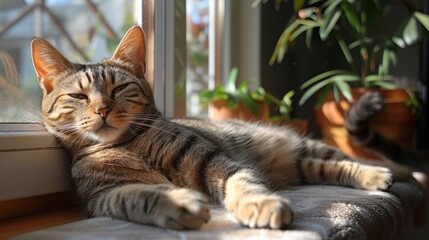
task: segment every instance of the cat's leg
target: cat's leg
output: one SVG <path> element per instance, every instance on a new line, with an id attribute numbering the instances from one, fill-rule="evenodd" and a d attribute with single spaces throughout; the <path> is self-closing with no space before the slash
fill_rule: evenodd
<path id="1" fill-rule="evenodd" d="M 196 191 L 184 188 L 178 188 L 172 185 L 166 184 L 149 185 L 147 184 L 129 184 L 114 188 L 93 198 L 89 201 L 88 208 L 90 212 L 93 216 L 106 216 L 125 220 L 145 224 L 149 224 L 172 229 L 186 230 L 187 229 L 198 229 L 211 218 L 207 201 L 204 195 Z"/>
<path id="2" fill-rule="evenodd" d="M 352 159 L 343 153 L 337 148 L 328 145 L 322 142 L 310 139 L 303 139 L 302 143 L 298 149 L 300 153 L 302 159 L 308 158 L 310 161 L 305 160 L 302 162 L 307 162 L 306 165 L 312 165 L 311 161 L 316 161 L 315 159 L 331 162 L 329 161 L 345 161 L 342 165 L 344 164 L 350 166 L 354 164 L 347 164 L 355 162 L 360 165 L 368 167 L 372 169 L 384 169 L 382 172 L 388 169 L 393 175 L 394 181 L 409 181 L 419 186 L 423 184 L 418 180 L 416 184 L 414 174 L 419 174 L 418 172 L 414 172 L 411 168 L 393 162 L 386 159 L 382 161 L 377 160 L 359 159 Z M 320 166 L 320 164 L 315 164 L 315 166 Z"/>
<path id="3" fill-rule="evenodd" d="M 349 186 L 362 189 L 371 190 L 386 190 L 393 184 L 393 175 L 390 169 L 383 167 L 370 165 L 354 161 L 344 160 L 341 161 L 337 160 L 326 160 L 310 158 L 304 158 L 296 160 L 296 169 L 302 182 L 306 184 L 325 184 Z"/>
<path id="4" fill-rule="evenodd" d="M 293 214 L 289 206 L 289 202 L 288 200 L 277 195 L 267 188 L 267 181 L 254 171 L 250 170 L 241 170 L 229 177 L 226 181 L 224 195 L 224 204 L 227 210 L 233 213 L 240 223 L 251 228 L 267 228 L 278 229 L 284 227 L 292 222 L 293 218 Z"/>

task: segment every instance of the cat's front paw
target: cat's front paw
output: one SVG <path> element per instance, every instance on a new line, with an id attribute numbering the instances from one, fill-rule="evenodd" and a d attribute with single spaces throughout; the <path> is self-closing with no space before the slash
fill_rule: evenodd
<path id="1" fill-rule="evenodd" d="M 249 195 L 242 199 L 238 200 L 235 209 L 232 210 L 235 216 L 240 222 L 242 224 L 251 228 L 264 228 L 279 229 L 291 223 L 293 219 L 293 214 L 289 206 L 289 202 L 287 200 L 275 195 Z"/>
<path id="2" fill-rule="evenodd" d="M 368 190 L 386 190 L 392 185 L 393 181 L 393 175 L 390 169 L 384 167 L 368 166 L 361 170 L 361 172 L 360 176 L 357 182 L 357 187 Z"/>
<path id="3" fill-rule="evenodd" d="M 166 205 L 162 207 L 164 210 L 164 217 L 160 218 L 160 222 L 157 224 L 163 227 L 179 230 L 184 230 L 197 229 L 210 220 L 210 214 L 209 205 L 207 200 L 205 196 L 199 192 L 188 189 L 183 188 L 173 189 L 164 193 L 167 198 Z"/>

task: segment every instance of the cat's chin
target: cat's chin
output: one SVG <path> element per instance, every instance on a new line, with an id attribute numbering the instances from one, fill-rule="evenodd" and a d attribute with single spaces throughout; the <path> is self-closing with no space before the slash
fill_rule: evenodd
<path id="1" fill-rule="evenodd" d="M 120 129 L 113 127 L 107 126 L 99 129 L 91 134 L 90 134 L 93 139 L 101 143 L 111 143 L 116 142 L 118 138 L 122 135 L 123 131 L 120 130 Z"/>

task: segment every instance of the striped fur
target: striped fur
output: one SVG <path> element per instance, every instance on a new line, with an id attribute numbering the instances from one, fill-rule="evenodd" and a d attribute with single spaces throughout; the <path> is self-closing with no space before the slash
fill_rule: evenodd
<path id="1" fill-rule="evenodd" d="M 287 128 L 235 121 L 217 121 L 198 119 L 167 120 L 155 107 L 150 85 L 143 77 L 144 65 L 144 35 L 140 27 L 132 27 L 124 37 L 113 57 L 96 64 L 74 64 L 67 61 L 45 40 L 37 39 L 32 42 L 33 60 L 40 84 L 44 92 L 42 112 L 46 127 L 73 154 L 72 171 L 73 179 L 89 213 L 94 216 L 108 216 L 135 222 L 176 229 L 196 229 L 209 220 L 208 203 L 222 204 L 237 217 L 242 224 L 251 227 L 281 228 L 291 223 L 293 216 L 288 200 L 277 197 L 274 191 L 298 184 L 329 184 L 349 186 L 372 190 L 386 190 L 392 182 L 392 173 L 386 168 L 362 164 L 352 161 L 339 151 L 320 142 L 301 137 Z"/>
<path id="2" fill-rule="evenodd" d="M 374 130 L 370 125 L 370 119 L 375 115 L 381 111 L 384 105 L 384 101 L 381 95 L 377 92 L 367 92 L 354 104 L 346 114 L 346 126 L 350 135 L 358 144 L 371 150 L 381 158 L 387 161 L 392 161 L 396 163 L 406 165 L 418 169 L 423 170 L 422 166 L 410 152 L 397 144 L 385 138 Z"/>

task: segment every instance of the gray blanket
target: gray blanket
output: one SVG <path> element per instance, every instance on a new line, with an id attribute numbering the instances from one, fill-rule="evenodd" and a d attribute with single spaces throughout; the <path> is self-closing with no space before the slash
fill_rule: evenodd
<path id="1" fill-rule="evenodd" d="M 335 186 L 304 186 L 278 192 L 283 196 L 290 199 L 295 218 L 294 223 L 284 230 L 250 229 L 242 227 L 231 214 L 219 207 L 213 206 L 211 221 L 200 230 L 192 231 L 176 231 L 141 225 L 108 218 L 96 218 L 88 219 L 31 233 L 17 237 L 16 240 L 51 239 L 71 239 L 75 240 L 82 239 L 106 240 L 111 239 L 247 239 L 355 239 L 363 240 L 368 239 L 378 240 L 383 239 L 410 239 L 413 222 L 413 216 L 416 204 L 421 200 L 422 195 L 415 187 L 407 183 L 396 183 L 390 188 L 389 193 L 377 191 L 367 191 Z"/>

